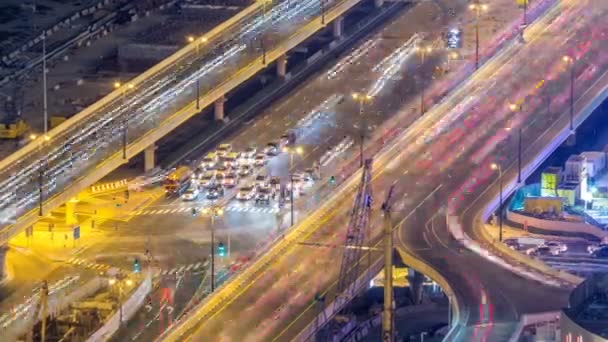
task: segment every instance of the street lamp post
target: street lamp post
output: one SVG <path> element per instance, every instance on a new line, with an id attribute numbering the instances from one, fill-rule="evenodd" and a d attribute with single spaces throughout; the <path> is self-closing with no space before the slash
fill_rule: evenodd
<path id="1" fill-rule="evenodd" d="M 224 212 L 222 207 L 211 207 L 209 208 L 204 208 L 202 213 L 206 216 L 209 216 L 211 220 L 211 292 L 214 292 L 215 288 L 215 218 L 222 216 Z"/>
<path id="2" fill-rule="evenodd" d="M 424 115 L 425 111 L 424 101 L 425 93 L 424 84 L 422 74 L 422 69 L 425 62 L 426 56 L 427 54 L 431 53 L 433 49 L 430 45 L 425 47 L 416 47 L 416 52 L 417 52 L 420 59 L 419 73 L 420 85 L 420 116 Z"/>
<path id="3" fill-rule="evenodd" d="M 193 36 L 188 36 L 188 38 L 187 39 L 189 43 L 195 43 L 195 48 L 196 56 L 200 58 L 200 45 L 207 42 L 208 41 L 206 37 L 202 37 L 199 39 L 197 39 Z M 200 79 L 198 76 L 196 79 L 196 110 L 200 109 Z"/>
<path id="4" fill-rule="evenodd" d="M 324 25 L 326 24 L 325 15 L 325 1 L 327 0 L 320 0 L 321 17 L 321 21 L 322 25 Z"/>
<path id="5" fill-rule="evenodd" d="M 44 215 L 43 211 L 44 191 L 44 181 L 46 170 L 48 166 L 47 164 L 46 157 L 43 152 L 43 145 L 50 140 L 49 136 L 45 134 L 41 138 L 42 140 L 38 142 L 38 152 L 40 160 L 39 159 L 38 178 L 38 182 L 39 204 L 39 217 Z M 39 138 L 34 134 L 30 134 L 30 140 L 35 141 Z"/>
<path id="6" fill-rule="evenodd" d="M 129 287 L 133 285 L 133 283 L 131 279 L 125 279 L 125 275 L 120 274 L 115 278 L 110 278 L 108 281 L 110 286 L 117 285 L 118 289 L 118 294 L 119 316 L 119 325 L 122 326 L 124 322 L 123 321 L 123 300 L 124 295 L 123 282 Z"/>
<path id="7" fill-rule="evenodd" d="M 44 135 L 46 136 L 48 132 L 48 111 L 47 88 L 47 77 L 46 58 L 47 60 L 46 51 L 46 29 L 42 36 L 42 42 L 43 56 L 42 61 L 43 83 L 43 103 L 44 125 Z"/>
<path id="8" fill-rule="evenodd" d="M 570 81 L 570 96 L 569 100 L 570 126 L 570 130 L 572 134 L 574 131 L 574 103 L 575 69 L 575 59 L 569 56 L 564 56 L 563 61 L 567 63 L 569 67 Z"/>
<path id="9" fill-rule="evenodd" d="M 499 229 L 499 241 L 503 242 L 502 241 L 503 237 L 503 220 L 502 216 L 503 198 L 503 176 L 502 169 L 501 165 L 497 163 L 493 163 L 491 166 L 492 171 L 493 170 L 498 170 L 499 174 Z"/>
<path id="10" fill-rule="evenodd" d="M 475 25 L 475 69 L 477 70 L 479 67 L 479 20 L 481 13 L 482 12 L 487 10 L 487 5 L 485 4 L 474 3 L 469 6 L 470 9 L 475 12 L 476 16 Z"/>
<path id="11" fill-rule="evenodd" d="M 363 167 L 364 160 L 363 157 L 363 152 L 365 133 L 366 126 L 364 118 L 364 105 L 369 102 L 374 98 L 368 94 L 354 93 L 352 95 L 353 99 L 358 102 L 359 106 L 359 113 L 360 135 L 360 167 Z"/>
<path id="12" fill-rule="evenodd" d="M 262 64 L 265 65 L 267 64 L 266 49 L 266 47 L 264 41 L 264 36 L 263 32 L 261 36 L 260 34 L 260 42 L 262 53 Z M 267 8 L 269 3 L 272 3 L 272 0 L 262 0 L 262 6 L 263 16 L 264 20 L 269 20 L 266 18 L 268 12 Z"/>
<path id="13" fill-rule="evenodd" d="M 127 106 L 127 97 L 126 97 L 128 90 L 134 89 L 134 86 L 131 82 L 123 86 L 120 82 L 114 82 L 114 88 L 118 89 L 122 88 L 122 95 L 123 105 L 125 109 L 123 116 L 124 117 L 123 122 L 122 132 L 123 152 L 123 159 L 127 161 L 127 155 L 128 133 L 129 114 Z"/>

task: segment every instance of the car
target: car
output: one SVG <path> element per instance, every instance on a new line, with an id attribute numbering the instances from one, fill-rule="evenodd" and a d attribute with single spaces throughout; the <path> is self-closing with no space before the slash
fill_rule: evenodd
<path id="1" fill-rule="evenodd" d="M 592 244 L 588 246 L 587 245 L 587 250 L 589 254 L 593 254 L 596 250 L 603 248 L 608 247 L 608 243 L 600 243 L 598 244 Z"/>
<path id="2" fill-rule="evenodd" d="M 280 152 L 280 144 L 276 142 L 269 142 L 264 149 L 264 153 L 268 156 L 275 156 L 279 154 Z"/>
<path id="3" fill-rule="evenodd" d="M 238 167 L 240 154 L 236 152 L 230 152 L 222 158 L 223 166 L 227 167 L 232 168 Z"/>
<path id="4" fill-rule="evenodd" d="M 255 179 L 255 185 L 259 187 L 263 187 L 268 185 L 268 181 L 269 181 L 268 177 L 264 175 L 257 175 Z"/>
<path id="5" fill-rule="evenodd" d="M 201 168 L 205 170 L 208 170 L 213 169 L 216 167 L 219 160 L 217 154 L 213 153 L 208 153 L 203 159 L 201 163 Z"/>
<path id="6" fill-rule="evenodd" d="M 295 173 L 291 175 L 287 184 L 287 189 L 290 190 L 292 185 L 293 183 L 293 185 L 296 190 L 296 192 L 300 192 L 302 191 L 304 187 L 305 177 L 302 173 Z"/>
<path id="7" fill-rule="evenodd" d="M 263 203 L 268 204 L 273 194 L 271 189 L 270 186 L 263 186 L 258 188 L 257 192 L 255 197 L 256 203 Z"/>
<path id="8" fill-rule="evenodd" d="M 568 249 L 567 245 L 564 243 L 557 241 L 548 241 L 543 244 L 543 245 L 551 248 L 556 249 L 560 251 L 560 253 L 566 252 Z"/>
<path id="9" fill-rule="evenodd" d="M 281 147 L 282 147 L 295 144 L 296 140 L 296 135 L 294 131 L 292 130 L 288 131 L 285 134 L 281 135 L 279 142 L 280 146 Z"/>
<path id="10" fill-rule="evenodd" d="M 232 151 L 232 145 L 230 144 L 220 144 L 216 151 L 216 155 L 221 158 L 222 157 L 223 157 Z"/>
<path id="11" fill-rule="evenodd" d="M 267 162 L 267 158 L 265 154 L 263 153 L 257 153 L 254 159 L 254 166 L 259 167 L 260 167 L 264 166 Z"/>
<path id="12" fill-rule="evenodd" d="M 531 248 L 526 251 L 526 254 L 530 256 L 535 256 L 548 255 L 557 256 L 561 254 L 562 253 L 559 248 L 546 246 L 545 245 L 541 245 L 536 247 Z"/>
<path id="13" fill-rule="evenodd" d="M 242 201 L 246 201 L 250 200 L 254 198 L 256 194 L 256 190 L 255 186 L 249 185 L 240 188 L 237 193 L 236 197 L 237 199 Z"/>
<path id="14" fill-rule="evenodd" d="M 252 170 L 251 166 L 247 165 L 241 165 L 241 166 L 238 171 L 238 175 L 241 177 L 246 177 L 252 174 Z"/>
<path id="15" fill-rule="evenodd" d="M 255 157 L 257 153 L 257 149 L 254 147 L 248 147 L 241 155 L 240 157 L 242 162 L 247 163 L 251 163 Z"/>
<path id="16" fill-rule="evenodd" d="M 200 186 L 208 188 L 214 185 L 216 180 L 216 176 L 215 172 L 207 171 L 198 179 L 198 182 Z"/>
<path id="17" fill-rule="evenodd" d="M 608 246 L 604 246 L 595 250 L 594 251 L 592 254 L 593 257 L 600 258 L 608 258 Z"/>
<path id="18" fill-rule="evenodd" d="M 502 241 L 504 242 L 503 243 L 513 250 L 519 250 L 521 247 L 517 239 L 506 239 Z"/>
<path id="19" fill-rule="evenodd" d="M 199 195 L 199 191 L 197 187 L 189 187 L 181 196 L 182 200 L 185 201 L 192 201 L 197 199 Z"/>
<path id="20" fill-rule="evenodd" d="M 223 180 L 222 183 L 225 187 L 233 187 L 237 185 L 239 181 L 239 177 L 238 176 L 235 172 L 231 172 L 226 175 Z"/>
<path id="21" fill-rule="evenodd" d="M 309 182 L 313 182 L 315 178 L 316 173 L 314 169 L 315 168 L 308 168 L 304 170 L 303 177 L 304 181 Z"/>
<path id="22" fill-rule="evenodd" d="M 224 196 L 224 190 L 222 186 L 218 185 L 213 185 L 215 186 L 210 187 L 207 192 L 207 199 L 217 199 Z"/>
<path id="23" fill-rule="evenodd" d="M 270 187 L 276 192 L 280 191 L 281 183 L 281 181 L 279 177 L 271 177 L 268 183 L 269 183 Z"/>
<path id="24" fill-rule="evenodd" d="M 222 176 L 222 177 L 231 172 L 231 168 L 227 166 L 224 165 L 219 167 L 215 170 L 217 176 Z"/>

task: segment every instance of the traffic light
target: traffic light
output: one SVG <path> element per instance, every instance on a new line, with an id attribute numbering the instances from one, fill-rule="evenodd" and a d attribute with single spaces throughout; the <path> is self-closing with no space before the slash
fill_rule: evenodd
<path id="1" fill-rule="evenodd" d="M 335 184 L 336 182 L 336 177 L 332 175 L 329 180 L 330 182 L 330 184 Z"/>
<path id="2" fill-rule="evenodd" d="M 223 257 L 227 256 L 226 255 L 226 250 L 225 245 L 221 242 L 218 243 L 217 252 L 218 256 Z"/>
<path id="3" fill-rule="evenodd" d="M 193 217 L 197 216 L 197 210 L 196 208 L 192 208 L 191 211 L 191 213 Z"/>
<path id="4" fill-rule="evenodd" d="M 140 268 L 140 263 L 138 259 L 135 259 L 133 263 L 133 270 L 135 273 L 139 273 L 141 269 Z"/>

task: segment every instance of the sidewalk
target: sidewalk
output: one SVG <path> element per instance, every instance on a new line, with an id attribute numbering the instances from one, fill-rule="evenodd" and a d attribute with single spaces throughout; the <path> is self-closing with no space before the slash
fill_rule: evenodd
<path id="1" fill-rule="evenodd" d="M 65 224 L 65 207 L 61 207 L 39 220 L 33 227 L 32 236 L 28 237 L 25 232 L 16 235 L 9 243 L 11 247 L 27 249 L 41 257 L 53 261 L 66 261 L 79 254 L 82 250 L 106 237 L 106 234 L 98 227 L 112 225 L 121 225 L 127 222 L 133 217 L 133 213 L 150 205 L 163 196 L 164 192 L 162 188 L 156 188 L 140 192 L 131 192 L 127 201 L 122 193 L 94 196 L 84 195 L 82 200 L 76 204 L 75 212 L 77 220 L 76 224 Z M 80 226 L 80 237 L 75 240 L 73 228 Z"/>

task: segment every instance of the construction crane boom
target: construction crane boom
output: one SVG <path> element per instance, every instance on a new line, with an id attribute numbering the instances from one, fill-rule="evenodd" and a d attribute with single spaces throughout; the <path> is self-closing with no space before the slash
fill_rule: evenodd
<path id="1" fill-rule="evenodd" d="M 385 201 L 382 205 L 382 209 L 384 213 L 384 279 L 384 299 L 382 321 L 382 338 L 383 342 L 392 342 L 395 340 L 394 335 L 394 325 L 393 276 L 393 230 L 391 216 L 392 199 L 394 190 L 394 185 L 392 185 L 389 190 Z"/>
<path id="2" fill-rule="evenodd" d="M 362 246 L 365 239 L 369 237 L 369 223 L 371 214 L 372 198 L 372 188 L 371 184 L 372 176 L 372 159 L 366 159 L 361 174 L 361 179 L 351 213 L 349 223 L 346 234 L 345 245 L 354 247 L 345 249 L 342 258 L 337 291 L 338 294 L 335 303 L 339 307 L 351 300 L 355 293 L 361 255 Z"/>

